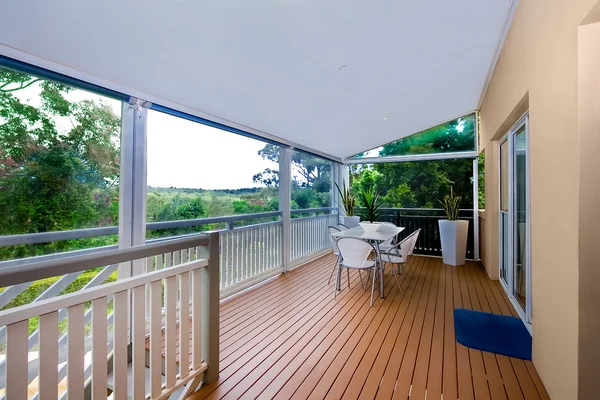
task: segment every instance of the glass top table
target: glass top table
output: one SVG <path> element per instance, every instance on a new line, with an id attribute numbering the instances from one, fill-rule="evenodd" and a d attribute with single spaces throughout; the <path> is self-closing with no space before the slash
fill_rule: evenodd
<path id="1" fill-rule="evenodd" d="M 333 237 L 342 238 L 342 237 L 359 239 L 373 242 L 377 252 L 377 259 L 379 267 L 379 281 L 380 285 L 379 289 L 380 297 L 384 299 L 384 281 L 383 277 L 384 273 L 383 264 L 380 255 L 379 244 L 395 237 L 405 229 L 404 227 L 397 227 L 385 224 L 369 223 L 362 222 L 360 226 L 338 232 L 332 234 Z"/>

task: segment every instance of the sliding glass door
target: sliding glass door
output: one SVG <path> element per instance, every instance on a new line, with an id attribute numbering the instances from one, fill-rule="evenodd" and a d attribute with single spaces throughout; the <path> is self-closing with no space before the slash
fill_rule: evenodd
<path id="1" fill-rule="evenodd" d="M 530 254 L 529 185 L 528 118 L 527 114 L 520 119 L 500 142 L 500 222 L 500 280 L 513 304 L 525 322 L 531 323 L 531 275 Z"/>

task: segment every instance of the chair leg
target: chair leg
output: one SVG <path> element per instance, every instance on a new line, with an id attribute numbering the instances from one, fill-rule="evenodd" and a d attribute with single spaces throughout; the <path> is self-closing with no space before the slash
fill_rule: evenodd
<path id="1" fill-rule="evenodd" d="M 372 285 L 371 298 L 370 303 L 370 307 L 372 307 L 373 303 L 374 290 L 375 286 L 375 282 L 377 275 L 378 275 L 376 270 L 374 270 L 373 273 Z"/>
<path id="2" fill-rule="evenodd" d="M 402 264 L 397 264 L 397 266 L 395 272 L 392 266 L 392 275 L 393 275 L 397 285 L 402 298 L 404 298 L 404 293 L 402 290 L 400 282 L 398 278 L 401 274 L 402 268 Z"/>
<path id="3" fill-rule="evenodd" d="M 350 279 L 349 268 L 347 268 L 347 280 L 348 288 L 350 288 Z"/>
<path id="4" fill-rule="evenodd" d="M 360 277 L 361 288 L 364 290 L 366 290 L 363 282 L 362 274 L 360 269 L 358 269 L 359 279 Z"/>
<path id="5" fill-rule="evenodd" d="M 338 289 L 340 283 L 341 271 L 340 272 L 341 267 L 341 263 L 338 263 L 337 267 L 336 276 L 336 280 L 334 288 L 334 299 L 337 295 Z"/>
<path id="6" fill-rule="evenodd" d="M 329 285 L 332 278 L 338 266 L 339 262 L 339 256 L 338 258 L 334 264 L 333 268 L 328 281 L 328 285 Z"/>

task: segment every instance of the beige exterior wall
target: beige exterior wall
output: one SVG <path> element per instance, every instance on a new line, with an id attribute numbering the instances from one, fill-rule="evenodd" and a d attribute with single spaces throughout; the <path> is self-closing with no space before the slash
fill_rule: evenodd
<path id="1" fill-rule="evenodd" d="M 533 361 L 552 399 L 564 400 L 598 398 L 588 396 L 584 388 L 593 383 L 587 381 L 584 374 L 579 374 L 579 351 L 586 352 L 579 348 L 580 322 L 579 310 L 580 292 L 579 283 L 580 261 L 589 258 L 579 243 L 583 229 L 580 225 L 580 204 L 587 199 L 596 201 L 593 208 L 591 204 L 582 205 L 595 221 L 595 226 L 586 228 L 594 231 L 596 242 L 600 236 L 600 212 L 594 210 L 600 206 L 600 195 L 591 189 L 580 193 L 580 152 L 583 148 L 590 149 L 579 131 L 578 76 L 579 27 L 592 11 L 598 0 L 521 0 L 481 108 L 481 141 L 486 153 L 486 237 L 483 243 L 488 258 L 486 268 L 491 277 L 497 278 L 498 258 L 498 172 L 497 141 L 526 109 L 530 112 L 530 162 L 532 253 L 533 349 Z M 588 172 L 595 166 L 598 170 L 599 147 L 595 146 L 595 159 L 591 156 L 583 166 Z M 600 144 L 597 129 L 592 145 Z"/>
<path id="2" fill-rule="evenodd" d="M 579 200 L 580 217 L 579 222 L 579 356 L 579 399 L 600 399 L 600 243 L 600 164 L 599 160 L 600 152 L 600 2 L 598 11 L 589 23 L 579 28 L 578 86 L 580 195 Z"/>

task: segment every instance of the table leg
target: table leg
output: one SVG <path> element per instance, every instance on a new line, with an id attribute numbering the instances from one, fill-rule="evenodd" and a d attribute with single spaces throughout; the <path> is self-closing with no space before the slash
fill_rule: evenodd
<path id="1" fill-rule="evenodd" d="M 375 245 L 377 256 L 376 263 L 378 264 L 379 276 L 379 283 L 380 287 L 379 291 L 380 295 L 380 298 L 385 298 L 384 291 L 384 272 L 383 265 L 380 252 L 379 243 L 380 242 L 376 242 Z"/>

